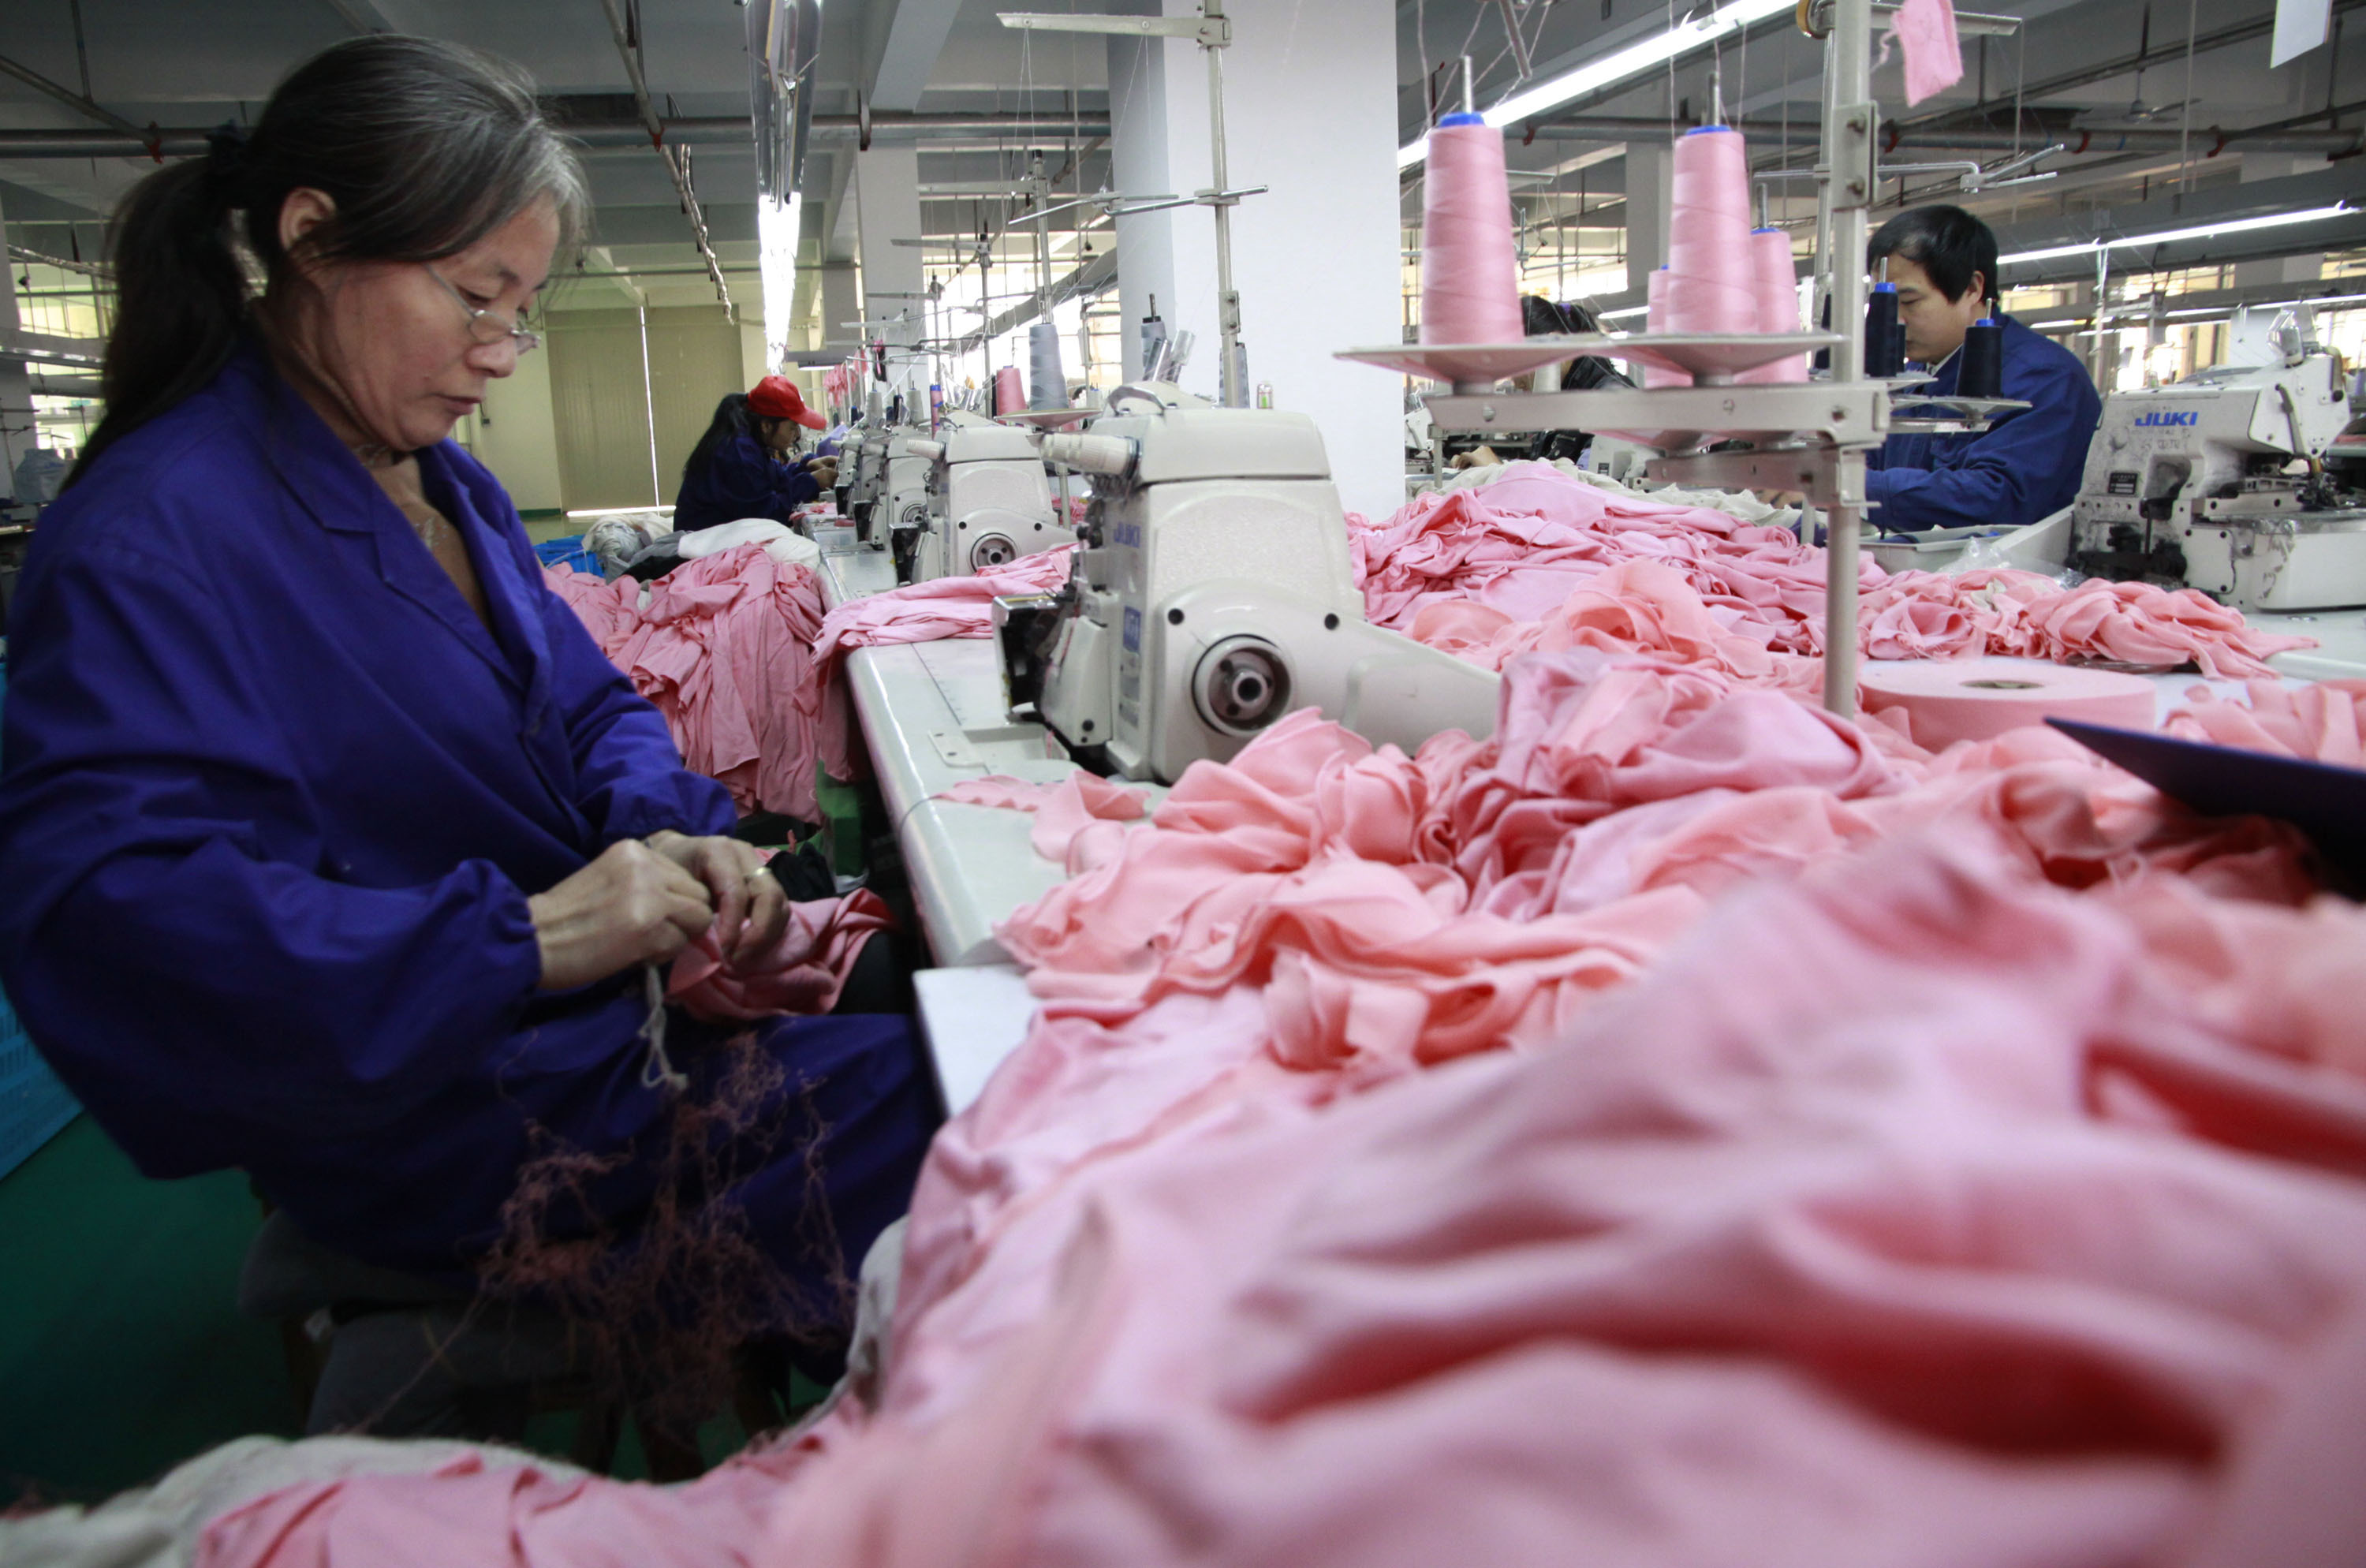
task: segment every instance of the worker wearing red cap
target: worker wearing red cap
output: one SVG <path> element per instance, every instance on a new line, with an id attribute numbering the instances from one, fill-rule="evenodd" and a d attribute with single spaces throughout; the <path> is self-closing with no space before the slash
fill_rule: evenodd
<path id="1" fill-rule="evenodd" d="M 836 485 L 836 457 L 793 459 L 800 429 L 824 429 L 823 416 L 806 406 L 797 388 L 784 378 L 768 375 L 749 394 L 730 393 L 718 403 L 713 421 L 685 462 L 673 520 L 677 531 L 692 531 L 752 517 L 788 522 L 795 508 Z"/>

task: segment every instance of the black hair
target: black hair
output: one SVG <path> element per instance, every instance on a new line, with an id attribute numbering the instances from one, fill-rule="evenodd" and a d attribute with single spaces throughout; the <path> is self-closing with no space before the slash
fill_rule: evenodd
<path id="1" fill-rule="evenodd" d="M 336 44 L 299 66 L 277 87 L 251 135 L 228 125 L 209 138 L 209 154 L 171 165 L 142 179 L 118 208 L 108 236 L 118 301 L 101 375 L 107 414 L 82 451 L 76 477 L 108 446 L 203 389 L 233 354 L 247 325 L 250 267 L 259 268 L 268 292 L 287 280 L 289 257 L 277 238 L 281 209 L 291 191 L 316 188 L 332 199 L 336 210 L 300 242 L 307 258 L 433 261 L 468 249 L 543 197 L 555 201 L 564 245 L 579 233 L 589 200 L 574 153 L 539 113 L 529 77 L 510 64 L 456 44 L 377 34 Z"/>
<path id="2" fill-rule="evenodd" d="M 1972 287 L 1975 273 L 1981 278 L 1983 306 L 1991 304 L 1999 298 L 1999 245 L 1994 232 L 1981 220 L 1955 206 L 1934 205 L 1909 209 L 1884 224 L 1868 243 L 1868 267 L 1877 271 L 1880 259 L 1892 255 L 1917 263 L 1942 294 L 1952 302 L 1960 300 Z"/>
<path id="3" fill-rule="evenodd" d="M 760 445 L 768 445 L 771 436 L 782 421 L 756 414 L 751 406 L 748 394 L 737 391 L 725 395 L 717 403 L 710 424 L 691 451 L 683 466 L 682 479 L 685 484 L 712 459 L 715 450 L 741 434 L 754 435 Z"/>
<path id="4" fill-rule="evenodd" d="M 1602 331 L 1599 321 L 1585 304 L 1573 301 L 1556 302 L 1539 295 L 1525 294 L 1521 298 L 1526 335 L 1594 334 Z M 1607 359 L 1597 355 L 1584 355 L 1572 359 L 1563 370 L 1560 384 L 1562 390 L 1632 387 L 1634 383 L 1617 370 Z"/>

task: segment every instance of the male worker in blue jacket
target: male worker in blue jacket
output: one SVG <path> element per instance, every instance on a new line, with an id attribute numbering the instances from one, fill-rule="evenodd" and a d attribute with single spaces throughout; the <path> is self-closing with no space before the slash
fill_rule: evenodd
<path id="1" fill-rule="evenodd" d="M 1866 484 L 1874 525 L 1889 535 L 1977 525 L 2014 526 L 2039 521 L 2073 502 L 2100 417 L 2101 400 L 2086 368 L 2069 351 L 1998 311 L 2002 330 L 2002 396 L 2032 404 L 1977 435 L 1894 434 L 1869 460 Z M 1868 243 L 1870 264 L 1877 274 L 1885 257 L 1898 295 L 1907 360 L 1934 368 L 1934 394 L 1955 391 L 1966 329 L 1987 313 L 1997 294 L 1998 243 L 1982 220 L 1956 207 L 1940 205 L 1910 209 L 1885 224 Z"/>

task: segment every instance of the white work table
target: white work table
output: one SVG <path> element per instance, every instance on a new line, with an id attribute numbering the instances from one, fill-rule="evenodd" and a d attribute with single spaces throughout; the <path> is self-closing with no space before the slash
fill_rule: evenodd
<path id="1" fill-rule="evenodd" d="M 845 657 L 845 680 L 896 837 L 930 951 L 941 966 L 914 976 L 921 1026 L 948 1109 L 956 1113 L 973 1101 L 996 1066 L 1023 1040 L 1035 1002 L 992 933 L 996 924 L 1065 880 L 1065 868 L 1034 853 L 1031 814 L 932 798 L 959 782 L 996 774 L 1056 784 L 1076 767 L 1041 725 L 1008 721 L 995 647 L 990 639 L 963 638 L 855 649 Z M 821 585 L 829 608 L 896 586 L 893 562 L 884 551 L 860 548 L 824 554 Z"/>

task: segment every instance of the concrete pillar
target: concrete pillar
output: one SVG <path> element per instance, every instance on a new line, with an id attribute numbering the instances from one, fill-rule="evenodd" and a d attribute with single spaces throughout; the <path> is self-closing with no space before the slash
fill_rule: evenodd
<path id="1" fill-rule="evenodd" d="M 1628 142 L 1626 152 L 1626 248 L 1628 288 L 1640 299 L 1652 271 L 1666 264 L 1673 178 L 1673 147 L 1661 142 Z"/>
<path id="2" fill-rule="evenodd" d="M 30 376 L 24 360 L 0 360 L 0 493 L 10 493 L 17 463 L 37 445 Z M 9 268 L 0 285 L 0 333 L 12 334 L 21 327 L 14 280 L 17 269 Z M 0 235 L 6 232 L 5 212 L 0 212 Z M 5 247 L 0 247 L 0 266 L 6 264 Z"/>
<path id="3" fill-rule="evenodd" d="M 2314 282 L 2322 277 L 2324 253 L 2316 253 L 2238 264 L 2235 269 L 2235 286 L 2296 284 Z M 2258 180 L 2285 177 L 2327 167 L 2328 160 L 2317 154 L 2245 152 L 2242 155 L 2238 180 L 2245 185 Z"/>
<path id="4" fill-rule="evenodd" d="M 821 330 L 817 346 L 825 349 L 853 346 L 863 334 L 847 323 L 862 319 L 862 303 L 857 266 L 851 263 L 826 263 L 821 271 Z M 921 253 L 910 251 L 916 261 Z"/>
<path id="5" fill-rule="evenodd" d="M 875 144 L 871 151 L 858 153 L 854 176 L 862 313 L 825 316 L 824 342 L 853 336 L 884 338 L 889 345 L 889 397 L 903 389 L 910 401 L 926 397 L 927 369 L 915 355 L 894 353 L 897 346 L 918 344 L 924 335 L 922 252 L 914 244 L 895 244 L 895 240 L 918 241 L 921 233 L 917 146 L 908 143 L 896 145 Z M 898 325 L 851 332 L 837 323 L 852 319 L 883 323 L 906 313 L 910 319 Z M 825 310 L 829 305 L 825 276 Z"/>
<path id="6" fill-rule="evenodd" d="M 1235 186 L 1270 186 L 1234 209 L 1233 252 L 1250 386 L 1270 381 L 1278 407 L 1306 412 L 1319 423 L 1345 506 L 1382 517 L 1403 502 L 1401 383 L 1393 375 L 1332 358 L 1340 348 L 1401 342 L 1399 226 L 1395 154 L 1395 22 L 1389 0 L 1331 0 L 1314 16 L 1290 0 L 1238 0 L 1230 7 L 1234 40 L 1223 56 L 1229 181 Z M 1122 194 L 1189 194 L 1210 185 L 1208 71 L 1203 53 L 1187 39 L 1110 40 L 1113 185 Z M 1219 390 L 1219 348 L 1212 213 L 1196 207 L 1119 219 L 1118 263 L 1129 372 L 1139 372 L 1139 323 L 1153 292 L 1170 333 L 1189 329 L 1197 338 L 1183 384 L 1212 400 Z M 1187 0 L 1163 0 L 1166 15 L 1197 15 Z"/>

